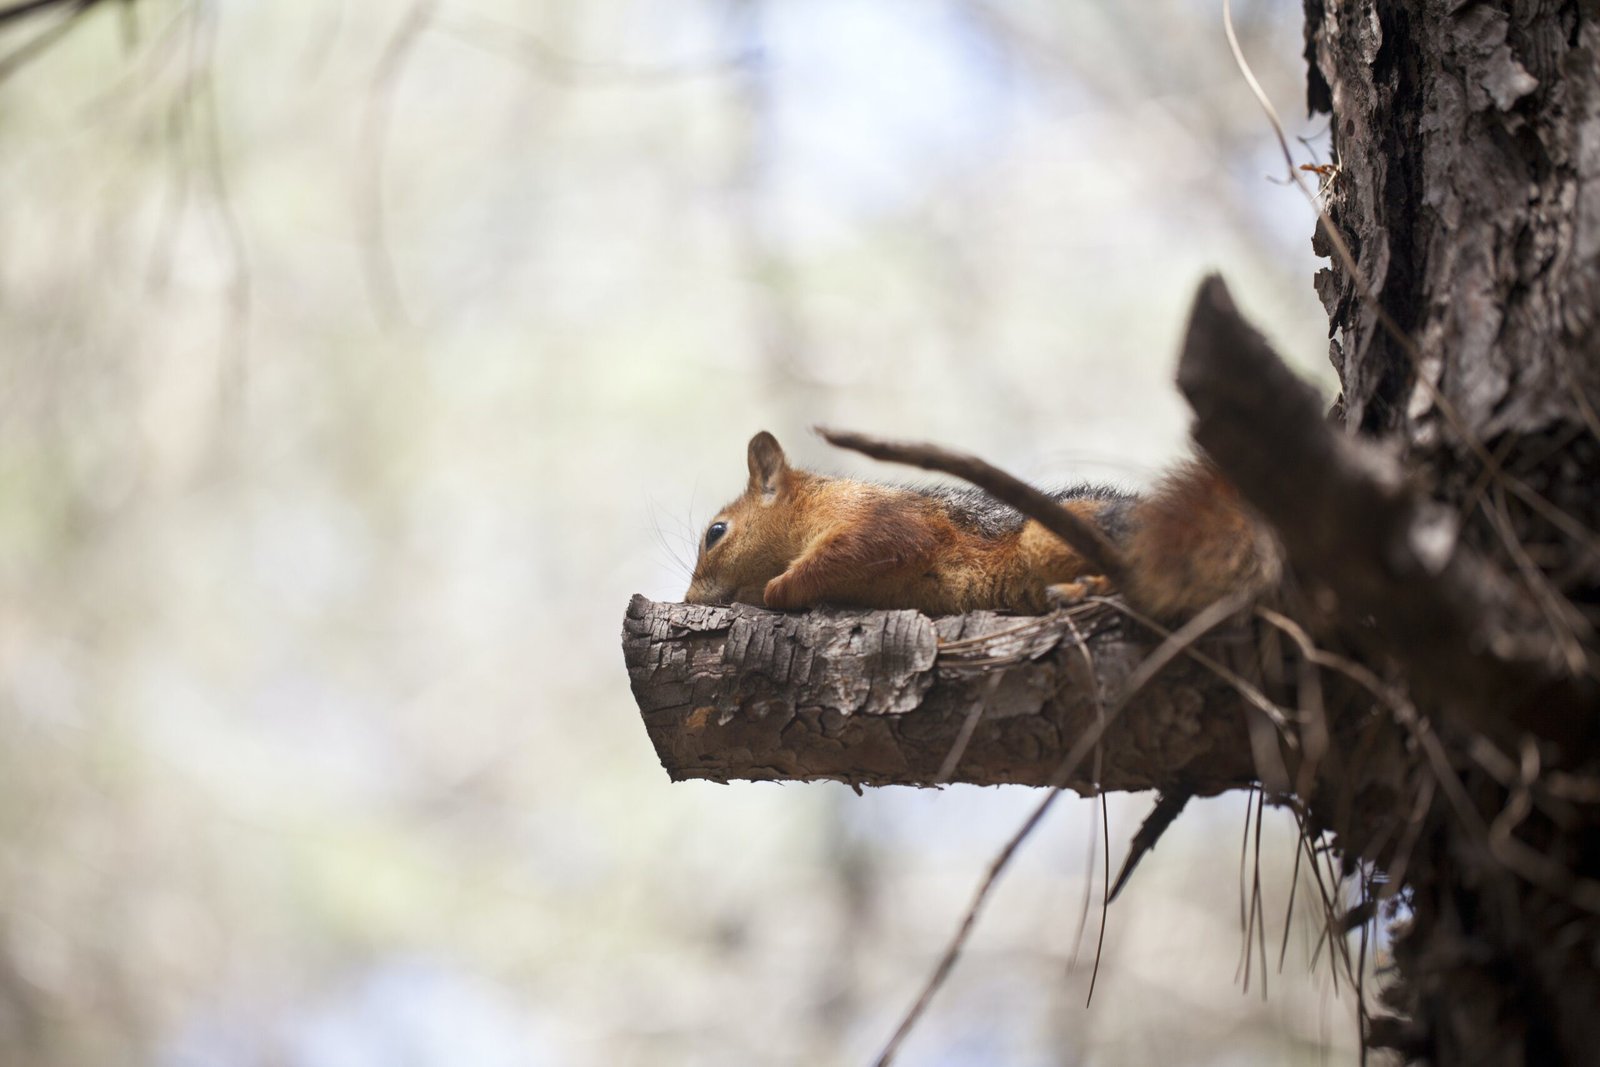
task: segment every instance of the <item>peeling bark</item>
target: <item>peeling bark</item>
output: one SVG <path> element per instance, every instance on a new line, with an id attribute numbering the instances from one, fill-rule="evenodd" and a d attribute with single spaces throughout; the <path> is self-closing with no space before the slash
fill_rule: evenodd
<path id="1" fill-rule="evenodd" d="M 1595 328 L 1600 310 L 1600 28 L 1593 3 L 1456 4 L 1443 2 L 1330 4 L 1309 0 L 1307 10 L 1313 109 L 1332 111 L 1335 146 L 1343 172 L 1335 183 L 1330 214 L 1350 241 L 1383 306 L 1418 340 L 1424 360 L 1416 369 L 1362 306 L 1352 279 L 1334 266 L 1318 280 L 1336 337 L 1333 353 L 1351 422 L 1366 431 L 1397 431 L 1424 450 L 1459 434 L 1414 379 L 1419 372 L 1436 384 L 1467 428 L 1481 440 L 1585 422 L 1582 406 L 1600 397 Z"/>
<path id="2" fill-rule="evenodd" d="M 985 612 L 934 619 L 913 611 L 818 610 L 796 615 L 746 606 L 716 607 L 655 603 L 636 595 L 628 607 L 622 644 L 635 694 L 662 765 L 674 779 L 837 780 L 856 785 L 933 785 L 947 782 L 1042 785 L 1051 781 L 1072 743 L 1096 725 L 1100 700 L 1110 701 L 1153 646 L 1103 610 L 1076 622 L 1095 666 L 1094 675 L 1062 616 L 1020 618 Z M 1099 788 L 1137 790 L 1181 784 L 1198 795 L 1214 794 L 1255 781 L 1246 714 L 1229 684 L 1191 663 L 1176 663 L 1140 693 L 1103 735 Z M 1084 795 L 1097 792 L 1089 760 L 1065 784 Z M 1242 635 L 1214 637 L 1207 649 L 1220 656 Z M 956 752 L 961 755 L 947 776 L 940 773 Z"/>

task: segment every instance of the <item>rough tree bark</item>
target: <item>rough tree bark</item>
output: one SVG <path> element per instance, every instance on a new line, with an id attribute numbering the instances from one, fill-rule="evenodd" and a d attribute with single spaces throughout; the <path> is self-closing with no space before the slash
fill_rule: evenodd
<path id="1" fill-rule="evenodd" d="M 786 615 L 741 605 L 729 608 L 656 603 L 635 596 L 624 623 L 624 650 L 645 722 L 665 768 L 674 779 L 837 780 L 855 785 L 1052 784 L 1074 740 L 1093 730 L 1106 704 L 1150 651 L 1147 642 L 1128 637 L 1114 612 L 1100 608 L 1072 623 L 1088 643 L 1080 647 L 1062 618 L 1023 620 L 987 612 L 933 619 L 912 611 L 823 610 Z M 1215 794 L 1256 781 L 1245 717 L 1208 715 L 1205 709 L 1233 694 L 1227 683 L 1190 661 L 1164 673 L 1106 728 L 1098 753 L 1062 773 L 1061 785 L 1086 793 L 1099 786 L 1113 790 L 1143 790 L 1183 782 L 1197 795 Z"/>
<path id="2" fill-rule="evenodd" d="M 1281 537 L 1288 571 L 1272 609 L 1194 646 L 1209 668 L 1183 655 L 1122 708 L 1120 700 L 1161 638 L 1110 609 L 1030 621 L 985 616 L 931 621 L 911 613 L 781 613 L 632 603 L 623 639 L 636 694 L 663 763 L 677 777 L 1060 783 L 1078 789 L 1163 787 L 1212 792 L 1253 781 L 1298 812 L 1308 834 L 1331 832 L 1361 898 L 1352 918 L 1393 921 L 1398 974 L 1383 991 L 1392 1014 L 1364 1021 L 1368 1039 L 1423 1062 L 1504 1064 L 1593 1063 L 1600 1044 L 1600 644 L 1600 331 L 1600 6 L 1592 0 L 1486 4 L 1306 0 L 1310 109 L 1330 113 L 1340 168 L 1329 190 L 1330 223 L 1354 251 L 1356 271 L 1337 261 L 1318 276 L 1342 387 L 1333 425 L 1238 315 L 1218 282 L 1201 287 L 1178 378 L 1196 413 L 1196 437 Z M 1117 719 L 1101 738 L 1099 778 L 1079 757 L 1104 713 Z"/>
<path id="3" fill-rule="evenodd" d="M 1332 188 L 1331 220 L 1356 251 L 1366 286 L 1337 264 L 1317 280 L 1330 320 L 1345 417 L 1351 429 L 1392 443 L 1461 525 L 1460 540 L 1489 556 L 1523 593 L 1521 608 L 1542 618 L 1524 630 L 1543 636 L 1548 659 L 1567 658 L 1573 673 L 1593 679 L 1600 564 L 1595 531 L 1600 528 L 1600 423 L 1593 408 L 1600 393 L 1600 27 L 1593 1 L 1496 3 L 1335 3 L 1306 0 L 1310 109 L 1330 112 L 1341 171 Z M 1550 759 L 1593 770 L 1597 708 L 1592 696 L 1558 712 L 1573 732 L 1559 750 L 1525 748 L 1512 790 L 1481 766 L 1462 767 L 1465 811 L 1431 814 L 1406 872 L 1410 922 L 1395 948 L 1404 979 L 1393 991 L 1393 1004 L 1411 1019 L 1406 1050 L 1442 1062 L 1527 1063 L 1592 1062 L 1600 1045 L 1600 945 L 1589 880 L 1600 874 L 1600 811 L 1552 800 L 1523 810 Z M 1427 710 L 1444 724 L 1463 708 L 1460 698 L 1432 693 Z M 1520 730 L 1512 700 L 1501 698 L 1476 709 Z M 1378 304 L 1414 342 L 1414 350 L 1381 327 Z M 1511 860 L 1508 854 L 1525 846 L 1538 854 Z M 1480 650 L 1462 646 L 1463 663 Z"/>

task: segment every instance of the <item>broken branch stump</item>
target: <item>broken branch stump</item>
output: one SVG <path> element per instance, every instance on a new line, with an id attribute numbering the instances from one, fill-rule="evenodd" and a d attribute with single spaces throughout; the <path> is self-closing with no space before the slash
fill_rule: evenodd
<path id="1" fill-rule="evenodd" d="M 826 609 L 790 614 L 743 605 L 720 607 L 654 602 L 637 594 L 628 605 L 622 641 L 633 690 L 661 763 L 673 779 L 802 781 L 835 780 L 855 785 L 1049 784 L 1065 757 L 1157 642 L 1104 606 L 1036 618 L 984 612 L 933 619 L 914 611 Z M 1098 786 L 1108 791 L 1180 787 L 1209 796 L 1256 780 L 1245 714 L 1252 714 L 1228 684 L 1182 656 L 1133 697 L 1104 735 Z M 1092 757 L 1067 779 L 1068 787 L 1085 794 L 1096 793 Z M 1203 646 L 1212 656 L 1226 656 L 1228 642 L 1249 640 L 1242 632 L 1209 636 Z M 1083 635 L 1089 655 L 1078 645 L 1073 626 Z"/>

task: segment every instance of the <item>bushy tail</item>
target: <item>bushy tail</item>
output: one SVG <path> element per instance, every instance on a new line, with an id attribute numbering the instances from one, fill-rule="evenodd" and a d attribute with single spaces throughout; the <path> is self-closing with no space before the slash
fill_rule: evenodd
<path id="1" fill-rule="evenodd" d="M 1132 604 L 1157 617 L 1171 618 L 1194 613 L 1227 596 L 1240 592 L 1261 593 L 1276 583 L 1280 574 L 1280 552 L 1270 532 L 1246 510 L 1237 489 L 1208 460 L 1198 459 L 1181 464 L 1168 473 L 1157 488 L 1136 506 L 1134 527 L 1123 551 L 1127 568 L 1123 591 Z"/>

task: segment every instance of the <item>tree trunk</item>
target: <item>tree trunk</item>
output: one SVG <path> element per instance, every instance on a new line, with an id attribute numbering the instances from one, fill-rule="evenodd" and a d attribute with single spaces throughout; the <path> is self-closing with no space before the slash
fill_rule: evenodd
<path id="1" fill-rule="evenodd" d="M 1567 656 L 1574 671 L 1593 677 L 1600 566 L 1595 531 L 1600 528 L 1600 427 L 1592 398 L 1600 397 L 1600 30 L 1593 1 L 1499 4 L 1306 1 L 1310 109 L 1330 113 L 1340 171 L 1331 188 L 1330 216 L 1358 257 L 1361 279 L 1336 263 L 1317 280 L 1330 320 L 1344 416 L 1351 431 L 1392 441 L 1460 526 L 1461 536 L 1517 582 L 1550 658 Z M 1588 1063 L 1600 1048 L 1600 943 L 1591 890 L 1600 866 L 1600 814 L 1592 803 L 1571 805 L 1552 799 L 1525 812 L 1530 788 L 1507 788 L 1481 765 L 1457 758 L 1470 809 L 1431 814 L 1405 875 L 1410 917 L 1395 945 L 1402 978 L 1391 999 L 1411 1020 L 1406 1051 L 1442 1063 Z M 1553 757 L 1576 769 L 1594 765 L 1593 698 L 1561 712 L 1579 734 L 1557 752 L 1514 741 L 1502 746 L 1522 765 L 1512 778 L 1534 783 Z M 1458 710 L 1447 696 L 1422 706 L 1441 723 Z M 1533 853 L 1508 872 L 1504 852 L 1525 846 Z M 1415 347 L 1383 329 L 1379 305 Z M 1451 754 L 1470 752 L 1474 739 L 1452 734 Z M 1462 646 L 1456 653 L 1465 664 L 1480 650 Z"/>

